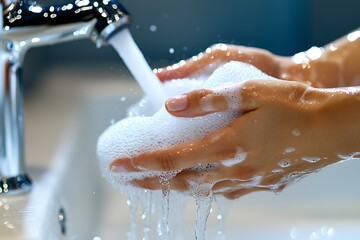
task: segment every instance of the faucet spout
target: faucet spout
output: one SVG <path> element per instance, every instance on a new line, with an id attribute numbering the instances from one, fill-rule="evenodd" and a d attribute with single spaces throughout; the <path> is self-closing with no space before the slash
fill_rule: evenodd
<path id="1" fill-rule="evenodd" d="M 8 30 L 15 27 L 22 27 L 48 25 L 61 25 L 69 23 L 82 22 L 86 22 L 96 18 L 95 28 L 100 35 L 104 40 L 108 40 L 111 36 L 129 24 L 129 14 L 125 8 L 116 0 L 102 0 L 98 1 L 94 0 L 82 0 L 68 1 L 56 4 L 46 2 L 45 4 L 39 4 L 39 1 L 29 0 L 25 1 L 22 0 L 11 3 L 3 9 L 3 26 L 5 30 Z"/>
<path id="2" fill-rule="evenodd" d="M 26 173 L 24 160 L 23 117 L 22 80 L 21 74 L 23 58 L 27 50 L 32 47 L 84 38 L 91 38 L 105 43 L 116 33 L 128 25 L 130 21 L 129 14 L 117 0 L 58 0 L 54 1 L 40 0 L 0 0 L 0 9 L 3 14 L 0 18 L 0 75 L 1 79 L 0 86 L 0 194 L 14 194 L 28 191 L 31 187 L 31 182 Z"/>

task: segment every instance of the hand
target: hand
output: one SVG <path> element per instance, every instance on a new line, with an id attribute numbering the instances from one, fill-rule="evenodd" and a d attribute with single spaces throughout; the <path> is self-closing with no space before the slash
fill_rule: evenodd
<path id="1" fill-rule="evenodd" d="M 360 70 L 360 29 L 358 29 L 348 35 L 333 42 L 321 48 L 313 47 L 306 51 L 298 53 L 291 57 L 284 57 L 275 55 L 267 51 L 262 49 L 231 45 L 219 44 L 213 46 L 209 48 L 204 52 L 186 61 L 181 61 L 177 64 L 161 69 L 155 70 L 160 80 L 163 81 L 171 79 L 186 78 L 197 74 L 202 75 L 206 74 L 210 75 L 220 64 L 232 61 L 240 61 L 253 65 L 267 74 L 276 78 L 301 82 L 314 87 L 329 88 L 345 86 L 356 86 L 359 84 Z"/>
<path id="2" fill-rule="evenodd" d="M 112 165 L 119 166 L 131 172 L 151 171 L 155 170 L 164 171 L 179 171 L 177 175 L 170 180 L 171 188 L 187 192 L 191 187 L 191 181 L 198 179 L 206 183 L 212 184 L 213 193 L 222 194 L 229 198 L 235 198 L 251 192 L 262 190 L 280 191 L 287 185 L 302 176 L 343 159 L 342 155 L 350 155 L 355 152 L 359 151 L 360 141 L 360 111 L 356 111 L 360 106 L 360 94 L 356 88 L 316 89 L 302 83 L 278 80 L 254 80 L 239 84 L 232 85 L 230 89 L 233 94 L 240 94 L 243 103 L 238 107 L 239 117 L 228 126 L 210 134 L 201 140 L 180 145 L 169 149 L 143 154 L 130 159 L 116 159 Z M 228 111 L 229 105 L 224 95 L 208 90 L 198 90 L 167 101 L 166 106 L 170 113 L 179 117 L 195 117 L 215 112 Z M 161 185 L 156 177 L 133 181 L 134 184 L 147 189 L 161 189 Z M 210 167 L 211 171 L 199 171 L 199 165 Z M 183 109 L 176 108 L 176 111 L 172 111 L 174 105 L 182 105 L 177 101 L 182 101 Z M 200 102 L 208 102 L 211 106 L 204 108 Z M 212 109 L 212 112 L 205 112 L 204 109 Z"/>
<path id="3" fill-rule="evenodd" d="M 217 44 L 208 48 L 205 52 L 193 57 L 186 61 L 183 60 L 176 64 L 164 68 L 156 69 L 155 72 L 160 80 L 164 81 L 173 79 L 186 78 L 199 74 L 204 75 L 209 75 L 220 65 L 232 61 L 238 61 L 248 63 L 256 67 L 265 73 L 276 78 L 280 78 L 281 67 L 291 63 L 290 58 L 279 57 L 267 51 L 262 49 L 239 46 L 222 44 Z"/>

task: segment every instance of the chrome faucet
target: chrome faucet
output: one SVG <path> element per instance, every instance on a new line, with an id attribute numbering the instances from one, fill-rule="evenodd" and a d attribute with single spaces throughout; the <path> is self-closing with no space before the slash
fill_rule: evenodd
<path id="1" fill-rule="evenodd" d="M 0 19 L 0 75 L 1 79 L 0 88 L 0 194 L 14 194 L 28 191 L 31 187 L 31 182 L 25 171 L 23 126 L 24 122 L 23 114 L 22 83 L 21 72 L 23 60 L 27 50 L 33 47 L 84 38 L 89 38 L 100 44 L 106 43 L 113 35 L 129 24 L 129 14 L 117 0 L 64 0 L 52 1 L 44 0 L 0 0 L 0 8 L 3 15 Z"/>

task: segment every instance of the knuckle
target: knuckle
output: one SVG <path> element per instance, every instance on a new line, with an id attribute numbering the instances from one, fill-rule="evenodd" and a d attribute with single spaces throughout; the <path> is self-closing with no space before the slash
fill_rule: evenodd
<path id="1" fill-rule="evenodd" d="M 206 106 L 208 108 L 212 109 L 213 101 L 213 91 L 206 89 L 201 89 L 190 93 L 188 96 L 188 100 L 189 108 L 196 112 L 202 112 L 204 107 Z"/>
<path id="2" fill-rule="evenodd" d="M 213 93 L 214 92 L 208 89 L 201 89 L 196 91 L 191 92 L 188 96 L 188 101 L 189 99 L 190 103 L 199 103 L 201 99 Z"/>

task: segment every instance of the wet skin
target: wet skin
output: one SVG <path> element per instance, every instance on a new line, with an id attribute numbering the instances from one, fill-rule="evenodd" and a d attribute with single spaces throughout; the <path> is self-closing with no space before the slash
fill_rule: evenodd
<path id="1" fill-rule="evenodd" d="M 356 87 L 360 80 L 360 32 L 356 31 L 322 48 L 315 48 L 291 57 L 280 57 L 260 49 L 226 45 L 215 45 L 203 53 L 187 61 L 182 61 L 177 65 L 156 71 L 159 78 L 164 81 L 175 78 L 183 78 L 203 73 L 210 74 L 219 65 L 234 60 L 250 63 L 270 75 L 282 80 L 271 81 L 258 79 L 228 86 L 232 94 L 240 96 L 242 103 L 237 108 L 239 117 L 229 125 L 197 141 L 179 145 L 169 149 L 142 154 L 130 159 L 114 159 L 112 166 L 121 166 L 124 171 L 134 172 L 158 170 L 163 171 L 179 171 L 177 175 L 170 180 L 171 188 L 183 191 L 188 191 L 190 187 L 189 181 L 199 179 L 212 184 L 214 193 L 222 194 L 229 198 L 236 198 L 254 191 L 265 190 L 280 191 L 295 179 L 342 160 L 342 155 L 350 155 L 355 152 L 360 152 L 360 110 L 360 88 Z M 194 117 L 216 112 L 229 111 L 229 103 L 221 92 L 210 89 L 202 89 L 169 99 L 166 103 L 166 107 L 170 114 L 179 117 Z M 148 178 L 140 180 L 134 180 L 132 184 L 149 189 L 162 189 L 158 178 Z M 221 162 L 236 155 L 239 148 L 246 153 L 246 158 L 240 163 L 230 166 L 224 166 Z M 210 165 L 213 169 L 205 173 L 193 169 L 200 165 Z M 209 106 L 204 108 L 204 98 Z M 308 161 L 310 157 L 317 160 L 314 162 Z M 290 146 L 294 151 L 286 151 Z M 285 159 L 288 165 L 281 164 Z"/>

